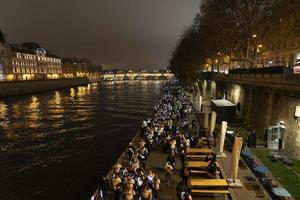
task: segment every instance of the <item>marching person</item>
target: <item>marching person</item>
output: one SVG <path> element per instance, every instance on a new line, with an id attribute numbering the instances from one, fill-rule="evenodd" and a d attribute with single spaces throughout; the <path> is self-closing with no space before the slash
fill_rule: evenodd
<path id="1" fill-rule="evenodd" d="M 172 163 L 166 162 L 165 169 L 166 173 L 165 171 L 166 183 L 168 185 L 169 185 L 171 181 L 171 179 L 173 172 L 173 168 L 171 164 Z"/>

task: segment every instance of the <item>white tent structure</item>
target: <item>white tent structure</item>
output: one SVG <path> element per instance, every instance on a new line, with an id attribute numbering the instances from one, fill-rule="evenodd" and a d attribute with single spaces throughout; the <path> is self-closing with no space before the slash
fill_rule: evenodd
<path id="1" fill-rule="evenodd" d="M 209 113 L 207 112 L 205 112 L 204 121 L 204 128 L 207 129 L 209 128 Z"/>
<path id="2" fill-rule="evenodd" d="M 198 106 L 200 113 L 202 109 L 202 97 L 203 96 L 199 95 L 198 100 Z"/>
<path id="3" fill-rule="evenodd" d="M 223 152 L 224 148 L 224 145 L 225 139 L 227 128 L 227 123 L 226 121 L 222 121 L 221 128 L 221 132 L 219 138 L 219 148 L 218 157 L 222 158 L 226 158 L 228 156 Z"/>
<path id="4" fill-rule="evenodd" d="M 209 131 L 210 135 L 213 133 L 213 132 L 215 128 L 216 123 L 217 113 L 214 111 L 213 110 L 211 114 L 210 129 L 210 133 Z"/>
<path id="5" fill-rule="evenodd" d="M 240 156 L 243 140 L 241 137 L 235 137 L 234 142 L 232 153 L 232 158 L 231 173 L 229 182 L 229 186 L 234 187 L 241 187 L 243 186 L 240 180 L 238 179 L 237 179 L 239 164 Z"/>

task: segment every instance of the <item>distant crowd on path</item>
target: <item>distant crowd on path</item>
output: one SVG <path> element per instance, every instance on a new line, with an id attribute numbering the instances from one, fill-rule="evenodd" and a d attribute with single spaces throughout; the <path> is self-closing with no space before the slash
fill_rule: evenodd
<path id="1" fill-rule="evenodd" d="M 158 104 L 154 108 L 154 116 L 152 119 L 144 120 L 141 125 L 141 130 L 142 138 L 135 144 L 130 143 L 127 148 L 126 153 L 126 161 L 122 163 L 119 162 L 114 165 L 112 172 L 109 176 L 102 179 L 100 186 L 100 199 L 131 200 L 157 200 L 162 183 L 159 177 L 150 169 L 146 169 L 146 160 L 154 144 L 161 144 L 169 154 L 164 164 L 165 176 L 165 180 L 164 184 L 168 186 L 172 184 L 172 177 L 175 165 L 176 165 L 175 156 L 179 156 L 181 161 L 182 168 L 181 173 L 182 180 L 178 184 L 176 189 L 178 199 L 183 200 L 191 200 L 192 198 L 187 187 L 187 183 L 190 172 L 189 168 L 185 164 L 185 150 L 188 148 L 201 146 L 201 140 L 189 131 L 189 129 L 196 131 L 196 120 L 193 120 L 190 127 L 187 117 L 192 109 L 188 95 L 184 91 L 175 79 L 166 83 L 162 88 L 163 95 Z"/>

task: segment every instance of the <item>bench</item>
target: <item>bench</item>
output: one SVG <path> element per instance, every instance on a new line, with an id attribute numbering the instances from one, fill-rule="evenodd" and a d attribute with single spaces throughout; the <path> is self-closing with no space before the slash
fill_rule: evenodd
<path id="1" fill-rule="evenodd" d="M 229 191 L 227 190 L 214 190 L 198 189 L 193 189 L 192 188 L 191 193 L 206 194 L 229 194 Z"/>
<path id="2" fill-rule="evenodd" d="M 189 148 L 186 150 L 186 154 L 197 154 L 208 155 L 213 154 L 213 150 L 208 148 Z"/>
<path id="3" fill-rule="evenodd" d="M 194 174 L 206 174 L 210 172 L 203 170 L 202 170 L 191 170 L 191 173 Z M 216 171 L 216 174 L 220 174 L 221 172 L 220 171 Z"/>
<path id="4" fill-rule="evenodd" d="M 186 155 L 187 158 L 202 158 L 204 159 L 208 156 L 206 155 Z"/>

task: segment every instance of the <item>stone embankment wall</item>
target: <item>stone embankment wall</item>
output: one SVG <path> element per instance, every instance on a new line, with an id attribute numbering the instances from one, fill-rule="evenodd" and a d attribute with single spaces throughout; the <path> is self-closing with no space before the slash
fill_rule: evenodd
<path id="1" fill-rule="evenodd" d="M 228 95 L 228 99 L 234 103 L 241 103 L 241 113 L 242 118 L 246 120 L 261 136 L 265 134 L 265 130 L 270 126 L 278 125 L 276 124 L 280 121 L 283 121 L 285 123 L 286 127 L 284 138 L 286 150 L 290 153 L 296 158 L 300 159 L 300 121 L 295 120 L 295 112 L 296 106 L 300 106 L 300 96 L 296 95 L 296 93 L 292 91 L 287 91 L 275 90 L 271 88 L 263 87 L 253 87 L 244 85 L 234 84 L 227 84 L 223 89 Z"/>
<path id="2" fill-rule="evenodd" d="M 215 98 L 220 98 L 225 94 L 227 94 L 228 100 L 236 104 L 240 102 L 241 106 L 240 116 L 259 134 L 260 138 L 264 138 L 265 131 L 270 126 L 275 126 L 279 121 L 283 121 L 285 123 L 286 127 L 284 138 L 285 148 L 293 157 L 300 159 L 300 120 L 295 120 L 295 112 L 296 106 L 300 106 L 300 92 L 290 89 L 275 89 L 270 87 L 258 86 L 243 84 L 238 84 L 222 82 L 206 81 L 203 83 L 202 94 Z"/>
<path id="3" fill-rule="evenodd" d="M 73 78 L 71 79 L 66 79 L 44 80 L 38 80 L 16 81 L 12 81 L 0 82 L 0 97 L 4 97 L 16 95 L 20 95 L 30 93 L 39 92 L 57 89 L 76 86 L 85 85 L 89 83 L 89 80 L 86 78 Z"/>

